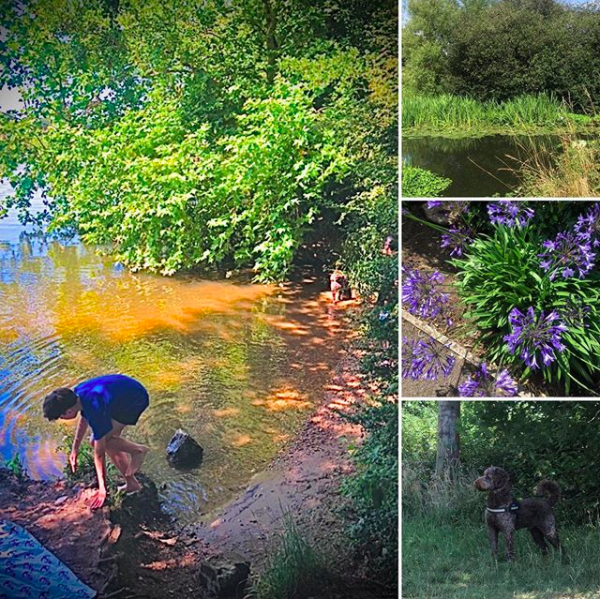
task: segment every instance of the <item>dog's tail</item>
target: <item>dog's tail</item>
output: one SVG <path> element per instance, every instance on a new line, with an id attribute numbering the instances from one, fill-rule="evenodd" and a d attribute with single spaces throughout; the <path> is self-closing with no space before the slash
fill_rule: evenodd
<path id="1" fill-rule="evenodd" d="M 535 490 L 536 495 L 546 495 L 547 501 L 552 508 L 559 500 L 560 498 L 560 489 L 559 485 L 555 481 L 549 480 L 542 480 L 537 486 Z"/>

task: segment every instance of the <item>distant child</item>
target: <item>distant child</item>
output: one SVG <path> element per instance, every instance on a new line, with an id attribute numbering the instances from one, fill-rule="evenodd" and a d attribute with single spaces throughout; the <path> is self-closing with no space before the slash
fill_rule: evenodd
<path id="1" fill-rule="evenodd" d="M 150 448 L 121 438 L 121 434 L 127 425 L 135 425 L 142 413 L 149 405 L 148 393 L 141 383 L 125 375 L 114 374 L 102 376 L 82 382 L 72 390 L 68 388 L 58 388 L 44 398 L 43 409 L 44 416 L 49 420 L 63 419 L 70 420 L 80 415 L 69 460 L 72 471 L 76 469 L 78 451 L 89 425 L 93 433 L 94 462 L 98 480 L 98 490 L 89 504 L 92 509 L 102 507 L 107 496 L 106 481 L 106 453 L 110 457 L 117 468 L 125 478 L 126 484 L 119 488 L 127 493 L 138 492 L 142 488 L 135 476 Z"/>

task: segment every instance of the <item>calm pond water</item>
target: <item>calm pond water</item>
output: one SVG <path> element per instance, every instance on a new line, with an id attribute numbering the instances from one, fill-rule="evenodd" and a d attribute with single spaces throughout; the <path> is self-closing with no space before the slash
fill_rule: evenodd
<path id="1" fill-rule="evenodd" d="M 295 432 L 315 402 L 322 397 L 344 336 L 343 313 L 331 307 L 322 281 L 307 280 L 283 287 L 201 280 L 190 276 L 166 278 L 144 274 L 133 274 L 78 242 L 48 241 L 30 236 L 12 216 L 0 222 L 0 458 L 7 460 L 17 453 L 32 478 L 60 477 L 67 457 L 60 447 L 65 434 L 74 432 L 73 422 L 46 422 L 41 413 L 41 400 L 52 388 L 71 385 L 102 373 L 121 372 L 139 379 L 150 391 L 151 405 L 129 436 L 152 447 L 142 470 L 155 479 L 168 512 L 186 521 L 227 501 L 258 471 L 264 468 L 284 442 Z M 167 466 L 163 452 L 175 429 L 181 428 L 191 433 L 206 450 L 202 467 L 192 472 L 180 472 Z"/>
<path id="2" fill-rule="evenodd" d="M 402 138 L 402 156 L 405 163 L 427 169 L 437 174 L 451 179 L 452 183 L 442 195 L 446 197 L 489 197 L 497 194 L 504 196 L 513 190 L 519 183 L 518 171 L 521 163 L 534 153 L 548 157 L 561 151 L 561 140 L 559 136 L 546 135 L 540 136 L 521 136 L 493 135 L 476 138 L 456 138 L 436 137 Z"/>

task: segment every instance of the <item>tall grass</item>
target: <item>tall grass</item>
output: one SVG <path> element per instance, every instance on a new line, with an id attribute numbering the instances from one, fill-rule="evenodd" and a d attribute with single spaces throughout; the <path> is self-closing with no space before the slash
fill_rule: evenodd
<path id="1" fill-rule="evenodd" d="M 402 469 L 402 496 L 403 516 L 420 519 L 427 518 L 444 523 L 453 522 L 476 521 L 480 518 L 483 503 L 482 498 L 474 489 L 474 481 L 480 475 L 474 470 L 466 470 L 462 468 L 456 468 L 447 472 L 442 476 L 435 475 L 433 471 L 433 465 L 419 461 L 411 461 L 404 458 Z"/>
<path id="2" fill-rule="evenodd" d="M 324 565 L 325 559 L 316 552 L 301 534 L 290 515 L 286 517 L 284 532 L 274 540 L 272 549 L 269 554 L 267 567 L 254 583 L 250 595 L 251 599 L 304 599 L 317 593 L 330 584 L 331 578 Z"/>
<path id="3" fill-rule="evenodd" d="M 519 164 L 518 171 L 522 183 L 518 191 L 519 195 L 531 197 L 600 197 L 600 146 L 598 141 L 577 139 L 572 134 L 563 136 L 562 143 L 562 151 L 558 153 L 554 152 L 553 157 L 549 157 L 544 149 L 530 148 L 526 159 Z"/>
<path id="4" fill-rule="evenodd" d="M 510 129 L 527 131 L 532 128 L 549 128 L 567 125 L 569 123 L 587 123 L 591 121 L 590 117 L 572 114 L 565 105 L 554 98 L 544 94 L 519 96 L 504 102 L 491 101 L 483 102 L 471 98 L 445 94 L 437 96 L 426 96 L 409 93 L 402 98 L 402 124 L 404 132 L 408 130 L 436 131 L 495 128 L 506 130 Z"/>

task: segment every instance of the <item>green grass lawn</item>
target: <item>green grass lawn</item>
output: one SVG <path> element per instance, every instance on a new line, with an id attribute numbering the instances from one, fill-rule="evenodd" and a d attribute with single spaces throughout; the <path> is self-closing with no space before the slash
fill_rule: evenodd
<path id="1" fill-rule="evenodd" d="M 559 527 L 561 539 L 570 557 L 564 562 L 559 555 L 552 554 L 544 559 L 526 530 L 517 530 L 514 562 L 509 564 L 504 556 L 504 540 L 500 541 L 500 558 L 497 562 L 491 557 L 483 515 L 481 524 L 441 524 L 437 519 L 404 520 L 402 530 L 402 574 L 403 598 L 408 599 L 581 599 L 600 598 L 600 526 Z"/>

